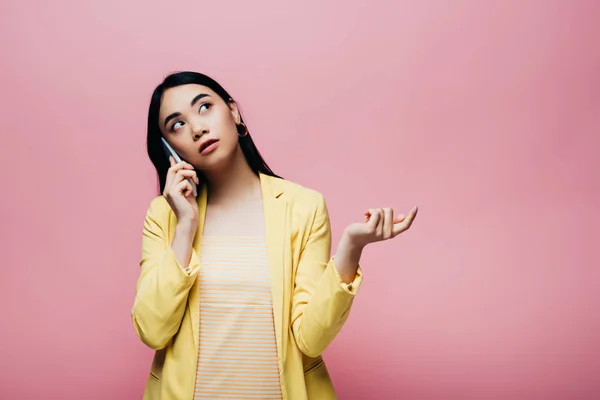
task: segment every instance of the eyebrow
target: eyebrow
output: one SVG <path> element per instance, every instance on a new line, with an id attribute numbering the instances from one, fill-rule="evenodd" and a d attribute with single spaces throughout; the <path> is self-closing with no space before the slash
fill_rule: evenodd
<path id="1" fill-rule="evenodd" d="M 192 107 L 200 100 L 205 97 L 210 97 L 210 95 L 205 93 L 201 93 L 193 98 L 190 104 L 191 104 Z M 175 112 L 166 117 L 164 123 L 165 128 L 169 121 L 181 115 L 181 113 L 177 112 Z"/>

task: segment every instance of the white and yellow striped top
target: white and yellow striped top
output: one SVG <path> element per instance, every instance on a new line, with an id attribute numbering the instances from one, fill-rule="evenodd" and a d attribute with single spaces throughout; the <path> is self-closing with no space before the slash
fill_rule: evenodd
<path id="1" fill-rule="evenodd" d="M 200 308 L 200 328 L 198 361 L 194 399 L 281 399 L 281 389 L 273 315 L 268 259 L 265 239 L 261 237 L 231 237 L 203 236 L 201 244 L 199 282 Z"/>

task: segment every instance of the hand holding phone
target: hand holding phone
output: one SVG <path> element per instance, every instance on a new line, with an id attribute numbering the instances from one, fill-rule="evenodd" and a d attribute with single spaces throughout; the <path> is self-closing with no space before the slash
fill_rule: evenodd
<path id="1" fill-rule="evenodd" d="M 199 213 L 197 199 L 197 185 L 199 182 L 197 174 L 193 167 L 189 163 L 183 162 L 167 142 L 163 139 L 164 148 L 169 159 L 170 167 L 167 173 L 163 195 L 166 200 L 177 217 L 178 225 L 181 224 L 187 229 L 195 230 L 198 223 Z"/>
<path id="2" fill-rule="evenodd" d="M 174 150 L 169 144 L 164 137 L 161 137 L 161 138 L 165 152 L 168 159 L 171 155 L 173 157 L 176 163 L 178 163 L 183 162 L 181 158 Z M 189 177 L 191 178 L 187 178 L 192 187 L 193 195 L 195 198 L 197 195 L 197 186 L 193 178 Z"/>

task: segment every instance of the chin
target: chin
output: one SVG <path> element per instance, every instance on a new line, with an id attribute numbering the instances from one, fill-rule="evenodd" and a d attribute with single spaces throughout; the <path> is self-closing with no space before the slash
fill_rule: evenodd
<path id="1" fill-rule="evenodd" d="M 235 153 L 233 154 L 227 154 L 226 152 L 218 151 L 222 149 L 217 149 L 216 151 L 206 156 L 201 156 L 197 159 L 191 164 L 197 169 L 203 171 L 216 171 L 226 169 L 228 165 L 232 164 L 232 160 Z"/>

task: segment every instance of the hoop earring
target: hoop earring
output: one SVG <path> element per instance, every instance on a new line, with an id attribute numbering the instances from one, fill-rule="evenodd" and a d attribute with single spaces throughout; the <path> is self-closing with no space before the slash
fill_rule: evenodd
<path id="1" fill-rule="evenodd" d="M 242 122 L 237 126 L 239 127 L 243 127 L 243 131 L 244 130 L 242 134 L 239 133 L 239 129 L 238 131 L 238 134 L 240 137 L 244 137 L 248 135 L 248 133 L 249 133 L 246 125 Z"/>

